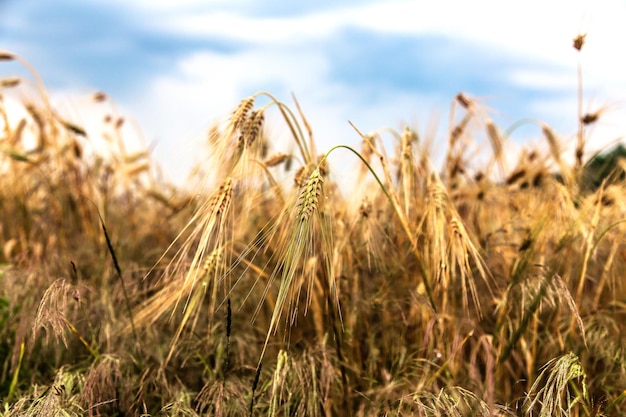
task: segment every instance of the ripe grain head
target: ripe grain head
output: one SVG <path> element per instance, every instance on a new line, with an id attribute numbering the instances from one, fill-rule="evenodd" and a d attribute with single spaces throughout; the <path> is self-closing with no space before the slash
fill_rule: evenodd
<path id="1" fill-rule="evenodd" d="M 304 222 L 308 221 L 315 211 L 319 209 L 320 198 L 322 190 L 323 179 L 319 169 L 316 168 L 309 177 L 300 195 L 298 205 L 299 210 L 298 213 L 298 218 L 300 222 Z"/>
<path id="2" fill-rule="evenodd" d="M 255 97 L 251 96 L 243 99 L 233 113 L 230 121 L 230 125 L 234 131 L 244 127 L 249 117 L 249 113 L 254 105 Z"/>
<path id="3" fill-rule="evenodd" d="M 273 167 L 281 164 L 291 158 L 290 154 L 281 153 L 277 153 L 264 161 L 262 162 L 268 167 Z"/>
<path id="4" fill-rule="evenodd" d="M 0 62 L 3 61 L 11 61 L 16 59 L 16 57 L 14 54 L 7 51 L 4 51 L 0 50 Z"/>
<path id="5" fill-rule="evenodd" d="M 573 48 L 580 52 L 584 46 L 587 34 L 585 33 L 586 34 L 579 33 L 573 40 Z"/>

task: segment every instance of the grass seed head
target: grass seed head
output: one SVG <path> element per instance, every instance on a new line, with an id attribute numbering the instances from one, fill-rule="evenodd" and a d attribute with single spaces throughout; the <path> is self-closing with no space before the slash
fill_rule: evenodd
<path id="1" fill-rule="evenodd" d="M 4 78 L 0 80 L 0 87 L 4 87 L 9 88 L 18 86 L 21 82 L 21 78 L 17 77 L 7 77 L 9 78 Z"/>
<path id="2" fill-rule="evenodd" d="M 469 124 L 472 118 L 472 113 L 468 111 L 460 121 L 450 132 L 449 145 L 449 149 L 454 148 L 458 141 L 461 137 L 465 131 Z"/>
<path id="3" fill-rule="evenodd" d="M 241 128 L 239 139 L 239 146 L 250 147 L 256 140 L 262 128 L 265 118 L 263 109 L 251 111 L 250 116 L 245 119 Z"/>
<path id="4" fill-rule="evenodd" d="M 464 108 L 468 110 L 472 109 L 473 107 L 473 100 L 463 92 L 461 92 L 456 95 L 456 99 L 459 104 Z"/>
<path id="5" fill-rule="evenodd" d="M 232 178 L 228 177 L 221 185 L 218 193 L 213 201 L 211 210 L 216 217 L 226 212 L 226 211 L 230 205 L 231 199 L 232 201 L 233 191 Z"/>
<path id="6" fill-rule="evenodd" d="M 581 120 L 583 124 L 588 125 L 593 123 L 597 121 L 599 117 L 599 114 L 595 113 L 586 113 L 581 119 Z"/>
<path id="7" fill-rule="evenodd" d="M 417 133 L 415 132 L 407 126 L 405 124 L 401 138 L 401 145 L 403 149 L 411 146 L 411 144 L 416 143 L 417 143 L 419 139 Z"/>
<path id="8" fill-rule="evenodd" d="M 302 222 L 309 220 L 313 213 L 318 209 L 318 205 L 322 190 L 323 179 L 319 169 L 314 169 L 300 195 L 299 204 L 298 219 Z"/>
<path id="9" fill-rule="evenodd" d="M 585 43 L 586 34 L 578 34 L 573 40 L 573 46 L 577 51 L 581 51 Z"/>
<path id="10" fill-rule="evenodd" d="M 543 184 L 547 173 L 542 170 L 539 170 L 539 171 L 535 173 L 533 177 L 532 182 L 533 187 L 538 188 L 540 188 Z"/>
<path id="11" fill-rule="evenodd" d="M 509 175 L 506 180 L 506 184 L 508 185 L 512 185 L 516 183 L 517 181 L 525 176 L 527 172 L 524 168 L 519 168 Z"/>
<path id="12" fill-rule="evenodd" d="M 72 150 L 75 158 L 77 159 L 81 159 L 83 154 L 82 146 L 77 142 L 79 141 L 74 140 L 72 143 Z"/>
<path id="13" fill-rule="evenodd" d="M 307 177 L 307 170 L 305 166 L 301 166 L 296 172 L 294 176 L 294 182 L 297 187 L 300 188 L 305 186 L 305 180 Z"/>
<path id="14" fill-rule="evenodd" d="M 560 167 L 562 166 L 561 147 L 560 142 L 553 130 L 546 124 L 541 124 L 542 131 L 548 142 L 551 155 Z"/>
<path id="15" fill-rule="evenodd" d="M 107 100 L 107 95 L 103 92 L 99 91 L 101 92 L 97 92 L 92 96 L 93 101 L 98 102 L 98 103 L 103 102 Z"/>
<path id="16" fill-rule="evenodd" d="M 11 61 L 16 59 L 15 55 L 7 51 L 0 51 L 0 61 Z"/>
<path id="17" fill-rule="evenodd" d="M 231 124 L 233 129 L 237 129 L 242 128 L 245 124 L 247 118 L 250 111 L 254 105 L 255 98 L 251 96 L 246 98 L 241 101 L 239 105 L 233 113 L 231 120 Z"/>
<path id="18" fill-rule="evenodd" d="M 359 208 L 359 212 L 362 217 L 363 218 L 367 219 L 371 215 L 373 207 L 371 202 L 366 198 L 364 198 Z"/>
<path id="19" fill-rule="evenodd" d="M 279 153 L 267 159 L 263 162 L 267 167 L 273 167 L 279 165 L 284 162 L 288 159 L 291 158 L 291 155 L 283 153 Z"/>
<path id="20" fill-rule="evenodd" d="M 589 125 L 594 123 L 597 122 L 601 115 L 601 114 L 604 110 L 605 109 L 600 109 L 595 112 L 591 113 L 587 113 L 582 116 L 581 118 L 581 122 L 585 125 Z"/>
<path id="21" fill-rule="evenodd" d="M 489 138 L 490 138 L 494 153 L 494 156 L 499 160 L 503 157 L 503 150 L 502 139 L 499 132 L 497 127 L 491 119 L 486 119 L 485 124 Z"/>

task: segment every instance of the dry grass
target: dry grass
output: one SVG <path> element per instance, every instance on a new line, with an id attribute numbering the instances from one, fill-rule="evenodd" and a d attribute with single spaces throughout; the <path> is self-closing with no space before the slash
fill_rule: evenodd
<path id="1" fill-rule="evenodd" d="M 295 111 L 264 91 L 242 100 L 226 126 L 209 128 L 207 161 L 195 171 L 196 189 L 185 192 L 161 180 L 148 152 L 128 153 L 122 132 L 125 117 L 111 113 L 103 122 L 109 129 L 103 138 L 90 137 L 83 127 L 60 116 L 49 104 L 43 85 L 9 77 L 1 80 L 0 94 L 21 97 L 27 116 L 13 122 L 0 99 L 0 263 L 0 415 L 116 415 L 475 416 L 619 416 L 626 407 L 625 290 L 621 273 L 626 267 L 624 186 L 620 165 L 598 189 L 585 182 L 585 125 L 596 120 L 581 115 L 573 165 L 562 155 L 563 141 L 547 124 L 536 122 L 549 146 L 546 154 L 526 148 L 512 167 L 506 153 L 507 130 L 498 127 L 478 101 L 462 93 L 452 100 L 448 143 L 442 168 L 432 166 L 431 143 L 409 127 L 354 135 L 362 140 L 360 152 L 343 144 L 318 155 L 311 128 L 297 102 Z M 267 111 L 279 113 L 292 135 L 296 153 L 277 148 L 264 127 Z M 354 160 L 354 184 L 338 184 L 326 158 L 337 151 Z M 478 167 L 469 162 L 480 148 L 493 151 L 487 163 Z M 15 54 L 0 51 L 0 60 L 17 60 L 29 65 Z M 105 104 L 111 100 L 101 91 L 93 96 L 94 103 Z M 390 134 L 394 149 L 386 149 L 382 135 Z"/>

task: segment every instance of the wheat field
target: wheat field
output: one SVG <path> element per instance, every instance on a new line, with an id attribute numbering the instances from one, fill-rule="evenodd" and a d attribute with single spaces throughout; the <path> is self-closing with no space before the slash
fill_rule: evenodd
<path id="1" fill-rule="evenodd" d="M 102 138 L 89 137 L 85 127 L 58 115 L 36 71 L 20 55 L 3 51 L 0 61 L 20 61 L 31 73 L 33 79 L 1 78 L 0 97 L 28 87 L 32 94 L 18 94 L 27 116 L 15 122 L 8 119 L 4 101 L 0 100 L 0 410 L 1 416 L 200 416 L 621 416 L 626 410 L 626 291 L 624 287 L 626 214 L 623 147 L 601 154 L 587 151 L 590 131 L 602 112 L 572 115 L 578 131 L 569 156 L 565 140 L 546 123 L 528 121 L 546 146 L 525 148 L 512 158 L 505 149 L 514 128 L 497 126 L 482 103 L 463 92 L 451 98 L 450 121 L 441 161 L 437 164 L 435 140 L 408 126 L 365 133 L 353 126 L 359 145 L 318 149 L 311 126 L 297 100 L 288 105 L 264 91 L 243 99 L 227 124 L 208 128 L 205 143 L 210 157 L 191 172 L 194 189 L 178 187 L 163 179 L 149 152 L 128 153 L 123 133 L 124 117 L 110 114 L 103 122 L 110 132 Z M 278 147 L 265 125 L 268 112 L 276 113 L 288 129 L 295 153 Z M 339 176 L 327 159 L 336 154 L 353 165 Z M 113 100 L 101 91 L 92 96 L 94 104 Z M 574 48 L 583 49 L 583 34 L 574 39 Z"/>

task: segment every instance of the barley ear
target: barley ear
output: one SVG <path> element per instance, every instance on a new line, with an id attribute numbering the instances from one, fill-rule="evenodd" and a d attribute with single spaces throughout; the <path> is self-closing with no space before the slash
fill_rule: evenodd
<path id="1" fill-rule="evenodd" d="M 0 51 L 0 61 L 11 61 L 16 59 L 15 55 L 7 51 Z"/>
<path id="2" fill-rule="evenodd" d="M 302 222 L 309 220 L 311 216 L 318 208 L 319 199 L 321 195 L 323 180 L 319 169 L 315 169 L 310 176 L 303 190 L 300 195 L 298 206 L 299 208 L 298 219 Z"/>
<path id="3" fill-rule="evenodd" d="M 244 126 L 247 119 L 250 111 L 254 105 L 255 98 L 253 95 L 242 100 L 234 112 L 231 118 L 230 123 L 234 131 Z"/>

